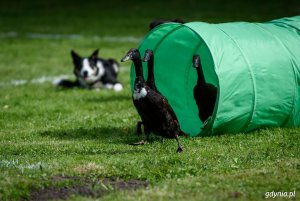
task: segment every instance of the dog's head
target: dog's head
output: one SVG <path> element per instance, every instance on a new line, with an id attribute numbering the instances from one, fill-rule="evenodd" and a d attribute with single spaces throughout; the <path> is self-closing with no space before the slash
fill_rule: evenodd
<path id="1" fill-rule="evenodd" d="M 72 50 L 71 53 L 74 65 L 74 72 L 75 76 L 79 79 L 79 81 L 84 83 L 87 84 L 92 84 L 98 81 L 104 73 L 104 68 L 103 64 L 98 58 L 98 49 L 92 53 L 90 57 L 84 58 L 83 58 L 76 53 L 76 52 Z"/>

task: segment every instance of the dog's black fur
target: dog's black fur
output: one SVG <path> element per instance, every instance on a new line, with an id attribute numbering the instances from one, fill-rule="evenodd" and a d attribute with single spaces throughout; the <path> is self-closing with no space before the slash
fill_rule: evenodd
<path id="1" fill-rule="evenodd" d="M 88 89 L 97 88 L 101 87 L 114 89 L 115 91 L 119 91 L 123 89 L 122 85 L 120 83 L 117 79 L 117 77 L 119 70 L 119 65 L 116 60 L 112 59 L 104 59 L 98 57 L 98 49 L 92 53 L 90 57 L 83 58 L 76 53 L 72 49 L 71 54 L 74 66 L 74 70 L 73 71 L 76 77 L 76 81 L 64 80 L 60 80 L 56 85 L 60 87 L 67 88 L 72 88 L 76 87 Z"/>

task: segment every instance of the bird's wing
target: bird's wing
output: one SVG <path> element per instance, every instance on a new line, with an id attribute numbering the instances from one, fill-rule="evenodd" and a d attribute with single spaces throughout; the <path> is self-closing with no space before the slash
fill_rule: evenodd
<path id="1" fill-rule="evenodd" d="M 175 122 L 179 125 L 177 117 L 174 111 L 171 106 L 168 102 L 166 98 L 164 98 L 162 99 L 163 105 L 162 111 L 164 114 L 164 119 L 169 125 L 169 123 L 173 123 Z M 169 121 L 172 120 L 171 122 Z"/>

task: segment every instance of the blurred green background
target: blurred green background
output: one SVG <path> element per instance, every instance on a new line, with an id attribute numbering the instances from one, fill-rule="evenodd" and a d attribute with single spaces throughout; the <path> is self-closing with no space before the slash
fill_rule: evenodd
<path id="1" fill-rule="evenodd" d="M 127 35 L 142 36 L 148 29 L 148 25 L 151 20 L 159 18 L 181 18 L 187 21 L 202 21 L 220 23 L 218 22 L 239 21 L 264 21 L 287 16 L 297 15 L 300 11 L 300 4 L 298 0 L 253 0 L 249 1 L 237 0 L 177 0 L 171 1 L 149 0 L 138 1 L 136 0 L 109 0 L 105 1 L 101 0 L 75 0 L 71 1 L 61 0 L 54 0 L 50 1 L 44 0 L 33 0 L 29 1 L 25 0 L 14 1 L 2 0 L 0 4 L 0 26 L 2 32 L 12 31 L 25 32 L 52 33 L 71 34 L 112 35 Z"/>
<path id="2" fill-rule="evenodd" d="M 51 83 L 56 76 L 66 75 L 71 79 L 75 79 L 72 73 L 73 67 L 69 51 L 73 49 L 82 56 L 89 56 L 95 49 L 100 48 L 100 56 L 105 58 L 112 57 L 118 60 L 132 47 L 137 47 L 140 41 L 149 29 L 149 23 L 155 19 L 164 19 L 180 18 L 186 21 L 202 21 L 216 23 L 235 21 L 261 22 L 300 14 L 300 0 L 269 0 L 227 1 L 215 0 L 207 1 L 185 0 L 166 1 L 158 0 L 145 1 L 123 0 L 92 1 L 84 0 L 54 0 L 50 1 L 42 0 L 0 0 L 0 6 L 0 200 L 28 200 L 33 192 L 51 187 L 60 189 L 75 184 L 79 181 L 57 181 L 52 179 L 58 175 L 74 176 L 98 182 L 102 178 L 140 179 L 150 181 L 149 188 L 131 192 L 113 191 L 102 200 L 217 200 L 265 200 L 264 194 L 268 191 L 296 191 L 297 198 L 300 186 L 299 161 L 300 128 L 284 129 L 264 129 L 249 134 L 225 135 L 206 138 L 180 138 L 185 150 L 181 155 L 175 154 L 176 142 L 172 140 L 161 141 L 155 137 L 152 143 L 139 147 L 128 146 L 128 143 L 142 139 L 135 134 L 135 127 L 139 117 L 132 103 L 129 82 L 130 62 L 122 63 L 119 78 L 125 89 L 119 93 L 108 90 L 58 90 Z M 98 200 L 94 198 L 83 196 L 77 195 L 70 196 L 70 200 Z"/>

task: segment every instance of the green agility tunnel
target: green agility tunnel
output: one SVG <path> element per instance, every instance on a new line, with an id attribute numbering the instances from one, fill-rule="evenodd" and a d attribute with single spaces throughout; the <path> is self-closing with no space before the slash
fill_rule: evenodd
<path id="1" fill-rule="evenodd" d="M 227 133 L 248 132 L 261 127 L 291 127 L 300 125 L 300 16 L 285 18 L 264 23 L 254 23 L 240 22 L 216 24 L 211 24 L 200 22 L 194 22 L 183 24 L 169 23 L 158 26 L 147 34 L 141 43 L 139 49 L 143 57 L 146 49 L 153 49 L 155 58 L 155 78 L 158 89 L 166 97 L 176 113 L 182 130 L 191 136 L 202 135 L 209 135 Z M 193 94 L 193 89 L 197 81 L 197 72 L 192 66 L 192 59 L 195 54 L 200 55 L 206 81 L 217 87 L 218 91 L 217 98 L 213 114 L 206 122 L 200 122 L 199 113 Z M 136 72 L 132 66 L 131 71 L 131 86 L 133 87 Z M 144 74 L 147 78 L 147 64 L 143 63 Z"/>

